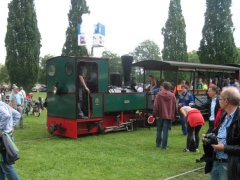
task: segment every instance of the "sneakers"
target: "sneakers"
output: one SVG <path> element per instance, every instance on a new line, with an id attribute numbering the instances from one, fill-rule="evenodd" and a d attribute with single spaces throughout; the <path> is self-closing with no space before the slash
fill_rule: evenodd
<path id="1" fill-rule="evenodd" d="M 188 148 L 186 148 L 182 150 L 184 151 L 182 152 L 190 152 L 190 150 Z M 199 149 L 197 149 L 194 151 L 191 152 L 195 152 L 198 153 L 199 151 Z"/>
<path id="2" fill-rule="evenodd" d="M 194 152 L 198 153 L 199 151 L 199 149 L 196 149 Z"/>
<path id="3" fill-rule="evenodd" d="M 186 148 L 182 151 L 185 152 L 189 152 L 189 149 Z"/>

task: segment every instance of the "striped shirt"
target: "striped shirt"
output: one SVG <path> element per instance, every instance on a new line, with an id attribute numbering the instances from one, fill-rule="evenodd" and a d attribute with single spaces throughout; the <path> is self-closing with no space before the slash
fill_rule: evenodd
<path id="1" fill-rule="evenodd" d="M 4 132 L 8 133 L 12 132 L 13 128 L 15 127 L 21 116 L 21 114 L 17 111 L 11 107 L 7 104 L 3 102 L 0 102 L 0 129 L 1 133 Z"/>

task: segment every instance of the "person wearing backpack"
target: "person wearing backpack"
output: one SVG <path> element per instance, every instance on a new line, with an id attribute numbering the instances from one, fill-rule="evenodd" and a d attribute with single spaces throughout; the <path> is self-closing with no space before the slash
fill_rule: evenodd
<path id="1" fill-rule="evenodd" d="M 11 138 L 13 135 L 14 127 L 15 127 L 21 117 L 21 115 L 18 111 L 14 109 L 10 106 L 4 102 L 0 102 L 0 146 L 0 180 L 8 179 L 11 180 L 18 180 L 20 179 L 15 169 L 11 163 L 10 165 L 7 161 L 7 153 L 5 148 L 4 147 L 3 143 L 2 134 L 7 133 Z"/>
<path id="2" fill-rule="evenodd" d="M 193 151 L 198 152 L 199 142 L 200 141 L 199 134 L 201 128 L 204 123 L 204 119 L 201 113 L 198 109 L 192 108 L 189 106 L 185 106 L 181 108 L 180 111 L 184 117 L 187 129 L 187 139 L 186 148 L 182 151 L 186 152 Z M 194 138 L 195 140 L 195 147 L 194 147 L 190 149 L 191 145 L 191 144 L 193 141 Z"/>

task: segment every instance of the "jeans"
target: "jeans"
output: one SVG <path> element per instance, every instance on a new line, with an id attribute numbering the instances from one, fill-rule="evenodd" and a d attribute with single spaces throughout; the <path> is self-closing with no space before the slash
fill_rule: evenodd
<path id="1" fill-rule="evenodd" d="M 194 131 L 195 141 L 195 148 L 198 149 L 199 145 L 199 133 L 202 126 L 200 125 L 195 127 L 191 127 L 189 124 L 188 122 L 187 133 L 188 133 L 187 138 L 187 149 L 189 149 L 191 141 L 193 134 Z"/>
<path id="2" fill-rule="evenodd" d="M 156 147 L 158 147 L 162 146 L 163 149 L 166 149 L 167 148 L 168 134 L 169 129 L 171 124 L 171 121 L 169 120 L 164 119 L 160 119 L 156 121 L 157 129 L 156 143 Z"/>
<path id="3" fill-rule="evenodd" d="M 211 180 L 228 180 L 227 167 L 227 163 L 221 163 L 214 161 L 213 166 L 211 172 Z"/>
<path id="4" fill-rule="evenodd" d="M 187 135 L 187 130 L 184 117 L 181 113 L 180 116 L 180 121 L 182 129 L 182 133 L 185 135 Z"/>
<path id="5" fill-rule="evenodd" d="M 3 163 L 0 164 L 0 178 L 1 180 L 5 180 L 7 178 L 9 180 L 20 180 L 20 179 L 15 170 L 13 166 L 14 165 L 7 165 L 7 164 L 3 162 Z"/>
<path id="6" fill-rule="evenodd" d="M 3 157 L 3 162 L 0 163 L 0 180 L 6 180 L 6 177 L 9 180 L 20 180 L 19 176 L 18 175 L 13 166 L 14 165 L 9 165 L 5 163 L 6 155 L 3 151 L 2 155 Z M 1 145 L 3 143 L 1 139 L 0 142 Z"/>
<path id="7" fill-rule="evenodd" d="M 20 128 L 23 128 L 23 108 L 21 106 L 17 106 L 17 110 L 21 115 L 21 117 L 19 121 Z"/>

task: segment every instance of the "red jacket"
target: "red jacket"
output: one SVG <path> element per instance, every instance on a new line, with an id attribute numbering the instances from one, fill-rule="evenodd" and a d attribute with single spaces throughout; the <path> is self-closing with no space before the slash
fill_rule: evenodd
<path id="1" fill-rule="evenodd" d="M 173 93 L 169 91 L 161 90 L 157 95 L 154 101 L 153 114 L 154 117 L 159 117 L 161 119 L 175 120 L 176 106 L 176 99 L 174 93 Z"/>
<path id="2" fill-rule="evenodd" d="M 204 119 L 201 113 L 198 109 L 192 109 L 194 110 L 190 110 L 188 113 L 188 122 L 191 127 L 195 127 L 201 125 L 201 127 L 204 123 Z"/>

